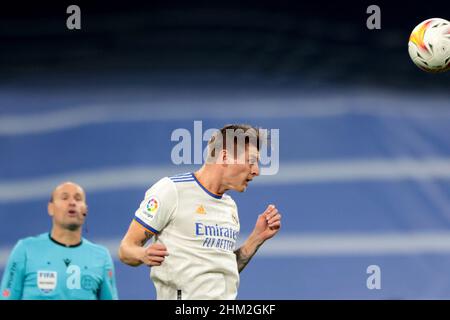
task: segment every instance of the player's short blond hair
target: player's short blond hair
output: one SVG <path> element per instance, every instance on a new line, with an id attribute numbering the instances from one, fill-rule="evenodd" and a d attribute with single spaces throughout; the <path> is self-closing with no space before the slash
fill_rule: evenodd
<path id="1" fill-rule="evenodd" d="M 254 145 L 259 152 L 262 143 L 267 143 L 268 137 L 261 129 L 247 124 L 229 124 L 218 130 L 213 134 L 208 142 L 207 163 L 212 163 L 216 161 L 220 151 L 225 149 L 232 154 L 235 158 L 249 145 Z"/>

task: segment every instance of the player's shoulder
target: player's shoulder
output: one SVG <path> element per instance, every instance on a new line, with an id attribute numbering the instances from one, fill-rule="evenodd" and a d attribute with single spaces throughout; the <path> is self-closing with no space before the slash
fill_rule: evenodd
<path id="1" fill-rule="evenodd" d="M 155 190 L 155 189 L 159 191 L 174 192 L 179 191 L 177 190 L 181 187 L 186 185 L 186 184 L 194 182 L 195 180 L 192 173 L 181 173 L 183 174 L 179 174 L 171 176 L 167 176 L 161 179 L 151 186 L 148 190 L 148 192 L 150 191 L 151 192 Z"/>
<path id="2" fill-rule="evenodd" d="M 186 191 L 191 190 L 196 187 L 197 183 L 193 173 L 191 172 L 187 172 L 189 173 L 183 173 L 168 177 L 173 187 L 176 191 L 179 196 L 183 197 Z"/>
<path id="3" fill-rule="evenodd" d="M 194 176 L 192 172 L 189 172 L 185 173 L 181 173 L 173 176 L 169 176 L 168 179 L 174 184 L 184 184 L 188 183 L 195 182 L 195 180 Z"/>
<path id="4" fill-rule="evenodd" d="M 192 181 L 194 181 L 192 177 L 191 179 L 185 177 L 184 175 L 176 175 L 174 176 L 167 176 L 162 178 L 153 184 L 148 190 L 150 190 L 156 188 L 162 189 L 167 188 L 172 189 L 176 188 L 175 184 L 179 182 Z"/>
<path id="5" fill-rule="evenodd" d="M 236 202 L 234 200 L 229 194 L 225 193 L 222 196 L 222 200 L 228 202 L 233 205 L 237 207 Z"/>

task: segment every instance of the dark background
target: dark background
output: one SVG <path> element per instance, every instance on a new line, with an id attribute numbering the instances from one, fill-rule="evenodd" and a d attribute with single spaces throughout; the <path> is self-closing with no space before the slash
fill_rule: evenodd
<path id="1" fill-rule="evenodd" d="M 410 32 L 419 22 L 432 17 L 450 18 L 450 3 L 442 1 L 415 2 L 281 1 L 145 1 L 84 1 L 68 2 L 16 1 L 0 4 L 0 267 L 3 271 L 11 248 L 19 239 L 50 230 L 50 220 L 46 215 L 47 200 L 54 185 L 70 179 L 85 187 L 90 212 L 84 237 L 107 246 L 114 258 L 120 299 L 152 299 L 156 297 L 146 267 L 131 268 L 117 261 L 117 247 L 148 187 L 164 176 L 194 170 L 189 166 L 176 166 L 171 163 L 172 131 L 184 127 L 192 133 L 194 120 L 203 120 L 203 129 L 222 127 L 225 123 L 243 122 L 280 130 L 280 170 L 278 175 L 258 177 L 244 194 L 230 193 L 239 205 L 242 239 L 252 230 L 257 215 L 273 202 L 283 214 L 283 229 L 277 237 L 265 244 L 242 274 L 238 299 L 450 299 L 450 73 L 428 74 L 416 67 L 409 58 L 407 47 Z M 66 7 L 72 3 L 81 6 L 81 31 L 66 29 Z M 382 273 L 382 290 L 369 290 L 366 285 L 368 265 L 378 265 Z M 366 29 L 367 7 L 373 3 L 381 7 L 381 30 Z"/>
<path id="2" fill-rule="evenodd" d="M 82 11 L 82 30 L 70 31 L 65 28 L 66 7 L 73 2 L 43 3 L 30 3 L 17 1 L 2 8 L 0 29 L 2 81 L 44 73 L 51 77 L 75 78 L 82 73 L 115 77 L 123 71 L 146 75 L 188 74 L 195 73 L 235 79 L 251 75 L 273 85 L 288 86 L 298 82 L 312 86 L 325 83 L 334 85 L 359 84 L 403 89 L 412 88 L 445 89 L 449 87 L 448 76 L 425 75 L 418 72 L 408 59 L 407 40 L 413 27 L 423 20 L 449 11 L 450 4 L 443 1 L 419 5 L 411 2 L 315 1 L 245 1 L 241 2 L 229 1 L 198 2 L 172 1 L 125 2 L 85 1 L 77 2 Z M 382 12 L 382 30 L 368 30 L 366 26 L 366 8 L 371 4 L 379 5 Z"/>

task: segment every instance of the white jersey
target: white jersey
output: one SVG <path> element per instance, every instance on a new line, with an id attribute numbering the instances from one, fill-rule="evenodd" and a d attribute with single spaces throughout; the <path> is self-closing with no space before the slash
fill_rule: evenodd
<path id="1" fill-rule="evenodd" d="M 236 299 L 239 282 L 239 275 L 236 259 L 234 252 L 240 228 L 237 207 L 233 199 L 225 194 L 221 196 L 213 194 L 204 188 L 192 173 L 161 179 L 146 192 L 145 197 L 135 215 L 135 220 L 155 235 L 155 242 L 164 244 L 167 248 L 169 254 L 161 265 L 152 267 L 150 274 L 156 288 L 158 299 Z"/>

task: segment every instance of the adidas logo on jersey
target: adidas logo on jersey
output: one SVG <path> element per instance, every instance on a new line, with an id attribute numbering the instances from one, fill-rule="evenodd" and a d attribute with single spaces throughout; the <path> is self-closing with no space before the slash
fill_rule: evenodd
<path id="1" fill-rule="evenodd" d="M 206 212 L 205 208 L 201 205 L 199 205 L 196 210 L 196 213 L 199 214 L 206 214 Z"/>

